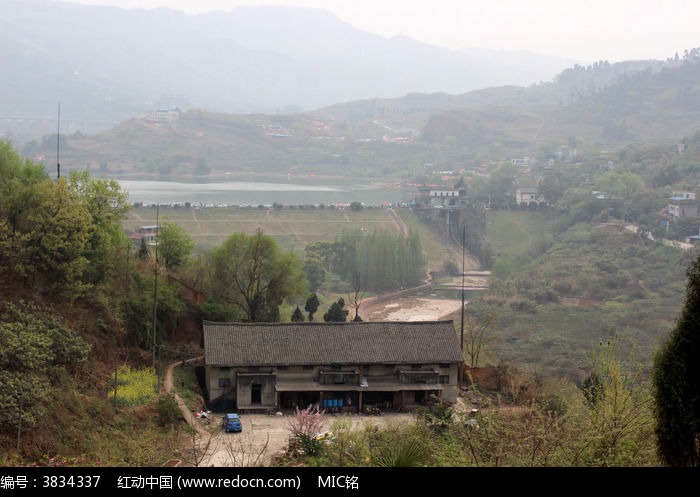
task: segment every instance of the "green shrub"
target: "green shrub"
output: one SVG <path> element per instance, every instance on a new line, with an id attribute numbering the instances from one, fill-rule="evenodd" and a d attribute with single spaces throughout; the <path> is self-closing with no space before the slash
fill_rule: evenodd
<path id="1" fill-rule="evenodd" d="M 158 418 L 160 426 L 164 426 L 174 425 L 182 420 L 182 414 L 175 397 L 173 394 L 168 394 L 160 398 L 157 405 Z"/>

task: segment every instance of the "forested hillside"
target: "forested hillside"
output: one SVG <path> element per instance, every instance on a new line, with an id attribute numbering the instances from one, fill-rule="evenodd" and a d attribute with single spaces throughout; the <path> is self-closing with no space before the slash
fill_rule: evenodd
<path id="1" fill-rule="evenodd" d="M 154 404 L 139 410 L 119 410 L 108 400 L 114 371 L 125 364 L 140 368 L 149 365 L 150 354 L 139 346 L 138 330 L 125 324 L 124 317 L 132 302 L 142 306 L 141 325 L 149 328 L 153 279 L 149 277 L 149 296 L 138 292 L 149 271 L 137 263 L 121 225 L 121 217 L 128 208 L 124 195 L 113 181 L 95 179 L 84 173 L 76 173 L 55 181 L 48 178 L 42 167 L 21 158 L 7 142 L 0 142 L 0 347 L 0 403 L 3 408 L 0 417 L 0 465 L 156 465 L 171 451 L 160 433 Z M 177 302 L 163 281 L 159 319 L 176 312 L 169 304 Z M 157 399 L 152 382 L 138 404 Z"/>
<path id="2" fill-rule="evenodd" d="M 682 306 L 686 269 L 696 255 L 696 251 L 668 246 L 647 239 L 625 229 L 622 223 L 594 221 L 576 224 L 552 237 L 551 222 L 542 213 L 520 212 L 495 212 L 490 215 L 489 240 L 498 247 L 505 239 L 528 238 L 518 249 L 504 249 L 493 268 L 489 295 L 479 302 L 480 312 L 491 312 L 498 316 L 498 343 L 492 346 L 499 360 L 532 368 L 546 375 L 563 376 L 579 381 L 590 367 L 592 352 L 600 342 L 617 340 L 623 354 L 628 355 L 636 366 L 648 371 L 655 351 L 672 328 Z"/>

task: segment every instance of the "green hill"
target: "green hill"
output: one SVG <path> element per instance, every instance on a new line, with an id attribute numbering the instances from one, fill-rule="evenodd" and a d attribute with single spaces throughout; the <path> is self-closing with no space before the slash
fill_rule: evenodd
<path id="1" fill-rule="evenodd" d="M 599 342 L 620 338 L 624 353 L 633 355 L 633 363 L 646 371 L 650 367 L 652 354 L 673 327 L 683 305 L 686 267 L 697 254 L 696 250 L 683 250 L 641 238 L 635 233 L 625 230 L 620 223 L 579 223 L 558 234 L 553 229 L 553 220 L 540 212 L 491 211 L 487 238 L 498 254 L 491 276 L 489 294 L 479 304 L 499 315 L 497 328 L 500 339 L 493 347 L 497 359 L 545 375 L 565 376 L 579 382 L 591 365 L 592 355 Z"/>

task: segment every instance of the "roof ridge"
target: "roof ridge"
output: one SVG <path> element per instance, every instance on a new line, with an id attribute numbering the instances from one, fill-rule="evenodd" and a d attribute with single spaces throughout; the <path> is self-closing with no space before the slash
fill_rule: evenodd
<path id="1" fill-rule="evenodd" d="M 390 324 L 413 325 L 429 324 L 454 322 L 454 319 L 427 320 L 421 321 L 402 321 L 398 320 L 394 321 L 349 321 L 339 322 L 333 321 L 329 322 L 321 321 L 291 322 L 254 322 L 232 321 L 212 321 L 203 319 L 201 323 L 209 325 L 224 325 L 247 326 L 295 326 L 322 325 L 326 326 L 345 325 L 353 325 L 357 326 L 366 325 L 383 325 Z"/>

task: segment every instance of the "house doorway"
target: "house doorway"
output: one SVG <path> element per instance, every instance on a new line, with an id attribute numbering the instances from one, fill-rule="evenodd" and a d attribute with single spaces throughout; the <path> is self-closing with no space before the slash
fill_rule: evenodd
<path id="1" fill-rule="evenodd" d="M 253 383 L 251 386 L 251 405 L 261 405 L 262 397 L 262 389 L 261 384 Z"/>

